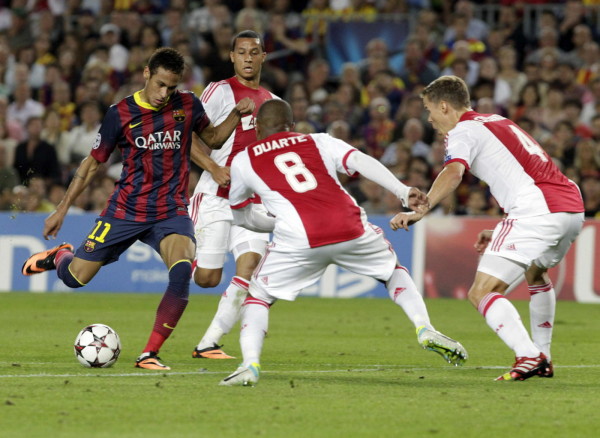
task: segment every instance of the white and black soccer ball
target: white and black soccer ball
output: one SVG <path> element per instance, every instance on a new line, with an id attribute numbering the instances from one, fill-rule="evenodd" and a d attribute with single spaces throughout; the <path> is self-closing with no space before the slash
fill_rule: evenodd
<path id="1" fill-rule="evenodd" d="M 81 330 L 75 339 L 74 348 L 75 355 L 78 361 L 85 367 L 104 368 L 112 366 L 117 360 L 121 351 L 121 344 L 119 336 L 113 329 L 106 325 L 97 323 L 90 325 Z"/>

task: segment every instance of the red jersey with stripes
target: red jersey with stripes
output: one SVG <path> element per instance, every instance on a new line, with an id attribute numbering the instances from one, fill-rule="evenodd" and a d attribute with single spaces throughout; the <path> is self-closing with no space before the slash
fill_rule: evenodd
<path id="1" fill-rule="evenodd" d="M 142 101 L 139 92 L 127 97 L 109 108 L 104 118 L 91 153 L 96 160 L 105 163 L 115 148 L 119 146 L 123 158 L 121 175 L 107 204 L 101 215 L 139 222 L 150 222 L 187 214 L 188 196 L 188 183 L 192 132 L 200 133 L 210 122 L 199 99 L 192 93 L 185 91 L 175 91 L 166 104 L 160 108 L 156 108 Z"/>
<path id="2" fill-rule="evenodd" d="M 281 132 L 250 145 L 232 161 L 230 201 L 232 208 L 241 208 L 247 205 L 253 193 L 259 195 L 265 208 L 276 217 L 273 239 L 275 244 L 297 248 L 317 247 L 351 240 L 363 236 L 367 223 L 366 215 L 349 193 L 343 188 L 337 177 L 337 171 L 353 175 L 354 171 L 346 167 L 346 159 L 357 149 L 326 134 L 313 134 L 307 135 L 291 132 Z"/>
<path id="3" fill-rule="evenodd" d="M 241 99 L 248 97 L 255 102 L 255 112 L 250 115 L 244 115 L 235 130 L 220 149 L 211 151 L 210 157 L 220 166 L 230 166 L 234 157 L 249 144 L 256 141 L 255 118 L 258 110 L 264 101 L 279 98 L 261 86 L 255 89 L 245 86 L 235 76 L 222 81 L 210 83 L 201 96 L 201 100 L 209 118 L 213 125 L 219 125 L 230 113 Z M 193 194 L 205 193 L 228 198 L 229 188 L 220 187 L 213 179 L 209 172 L 203 172 Z"/>
<path id="4" fill-rule="evenodd" d="M 449 131 L 446 140 L 446 152 L 445 165 L 457 161 L 462 163 L 474 175 L 488 184 L 491 192 L 505 212 L 512 218 L 527 217 L 559 212 L 583 212 L 584 208 L 580 191 L 577 185 L 562 174 L 551 158 L 531 136 L 510 120 L 495 114 L 480 114 L 473 111 L 464 113 L 456 127 Z"/>

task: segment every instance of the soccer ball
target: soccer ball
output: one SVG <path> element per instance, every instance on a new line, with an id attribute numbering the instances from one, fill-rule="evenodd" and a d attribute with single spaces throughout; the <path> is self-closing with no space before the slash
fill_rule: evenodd
<path id="1" fill-rule="evenodd" d="M 102 324 L 92 324 L 81 330 L 75 339 L 74 348 L 75 355 L 79 362 L 85 367 L 104 368 L 112 366 L 117 360 L 121 351 L 121 343 L 118 335 L 113 329 L 106 325 Z"/>

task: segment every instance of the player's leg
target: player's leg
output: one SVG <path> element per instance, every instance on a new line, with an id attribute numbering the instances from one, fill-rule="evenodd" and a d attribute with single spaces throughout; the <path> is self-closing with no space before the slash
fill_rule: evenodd
<path id="1" fill-rule="evenodd" d="M 260 368 L 260 359 L 264 340 L 268 330 L 268 323 L 270 307 L 278 299 L 293 301 L 296 297 L 300 290 L 313 284 L 320 278 L 331 261 L 328 257 L 322 255 L 327 251 L 320 248 L 315 248 L 303 250 L 284 249 L 270 243 L 265 254 L 255 272 L 250 283 L 249 294 L 242 307 L 241 320 L 240 343 L 243 357 L 242 364 L 236 371 L 222 381 L 220 385 L 252 385 L 258 381 Z"/>
<path id="2" fill-rule="evenodd" d="M 547 269 L 538 267 L 534 263 L 526 272 L 525 276 L 527 281 L 530 295 L 530 302 L 529 306 L 530 314 L 530 322 L 531 336 L 534 343 L 547 357 L 549 361 L 551 357 L 550 349 L 554 324 L 556 305 L 556 296 L 553 285 L 547 273 Z"/>
<path id="3" fill-rule="evenodd" d="M 191 220 L 186 216 L 179 217 L 166 220 L 153 225 L 150 233 L 140 240 L 155 248 L 159 252 L 169 271 L 169 282 L 166 290 L 157 309 L 154 325 L 148 341 L 142 353 L 136 361 L 136 367 L 157 370 L 166 370 L 171 369 L 161 363 L 158 354 L 163 344 L 175 328 L 188 303 L 189 287 L 192 271 L 191 263 L 194 256 L 195 244 L 193 236 Z"/>
<path id="4" fill-rule="evenodd" d="M 551 344 L 556 308 L 556 294 L 552 283 L 547 273 L 548 268 L 556 265 L 565 256 L 573 242 L 580 233 L 584 219 L 581 214 L 558 213 L 549 215 L 545 220 L 555 223 L 556 232 L 545 232 L 546 236 L 554 240 L 550 240 L 547 247 L 540 256 L 531 265 L 525 274 L 530 294 L 530 322 L 531 334 L 533 342 L 548 357 L 549 365 L 540 377 L 553 377 L 553 368 L 551 358 Z"/>
<path id="5" fill-rule="evenodd" d="M 264 252 L 268 236 L 267 234 L 255 233 L 240 227 L 232 226 L 229 233 L 229 240 L 236 263 L 236 274 L 231 280 L 220 299 L 217 311 L 208 328 L 191 355 L 197 358 L 225 359 L 232 358 L 221 350 L 220 342 L 222 337 L 230 331 L 238 320 L 242 304 L 248 293 L 248 287 L 252 273 L 258 264 Z M 224 254 L 222 259 L 224 263 Z"/>
<path id="6" fill-rule="evenodd" d="M 530 377 L 538 375 L 548 364 L 546 357 L 533 342 L 523 324 L 518 312 L 511 302 L 503 295 L 511 283 L 522 274 L 525 266 L 515 261 L 501 257 L 488 254 L 484 254 L 480 261 L 476 275 L 468 294 L 469 300 L 484 318 L 487 324 L 514 353 L 516 358 L 515 363 L 510 371 L 501 376 L 496 380 L 524 380 Z"/>
<path id="7" fill-rule="evenodd" d="M 440 354 L 447 362 L 457 365 L 462 364 L 469 356 L 460 343 L 436 331 L 431 324 L 427 309 L 422 296 L 417 289 L 406 268 L 400 266 L 391 245 L 385 238 L 381 229 L 372 225 L 364 235 L 352 241 L 339 244 L 341 249 L 335 258 L 335 263 L 353 272 L 372 277 L 385 283 L 390 297 L 394 303 L 401 307 L 416 328 L 418 341 L 424 348 Z"/>
<path id="8" fill-rule="evenodd" d="M 135 239 L 136 234 L 140 232 L 140 224 L 108 218 L 98 217 L 86 239 L 74 253 L 72 244 L 64 243 L 49 250 L 32 255 L 23 266 L 23 275 L 31 275 L 55 269 L 59 278 L 69 287 L 78 288 L 86 285 L 95 276 L 102 266 L 118 260 L 120 254 L 128 248 Z"/>

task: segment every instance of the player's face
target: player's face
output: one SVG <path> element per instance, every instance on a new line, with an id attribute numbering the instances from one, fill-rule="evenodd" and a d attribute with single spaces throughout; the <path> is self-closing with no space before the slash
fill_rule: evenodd
<path id="1" fill-rule="evenodd" d="M 176 89 L 181 79 L 181 75 L 176 74 L 161 67 L 159 67 L 154 75 L 150 75 L 150 70 L 146 65 L 144 72 L 144 76 L 146 83 L 144 90 L 145 98 L 147 102 L 154 107 L 160 107 L 165 104 Z"/>
<path id="2" fill-rule="evenodd" d="M 236 75 L 248 81 L 259 80 L 261 68 L 267 54 L 262 50 L 259 39 L 251 38 L 237 38 L 234 50 L 230 54 L 230 58 L 233 64 Z"/>
<path id="3" fill-rule="evenodd" d="M 428 120 L 432 125 L 434 129 L 444 136 L 452 129 L 453 129 L 456 124 L 450 116 L 448 109 L 449 109 L 448 105 L 444 100 L 437 103 L 431 102 L 427 97 L 423 97 L 423 104 L 429 115 Z"/>

